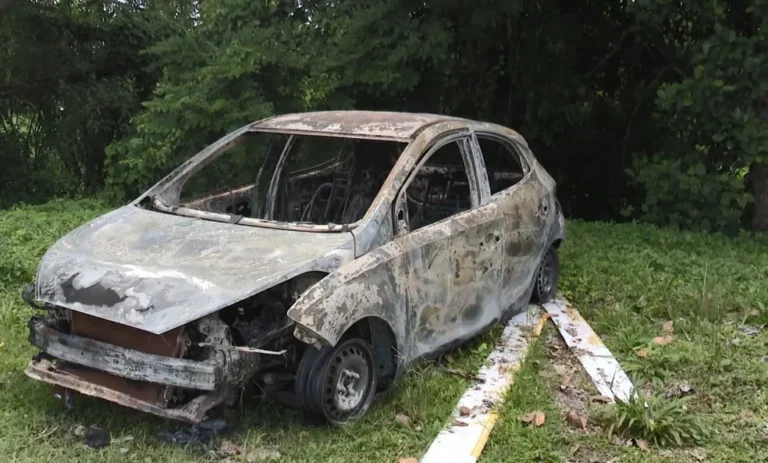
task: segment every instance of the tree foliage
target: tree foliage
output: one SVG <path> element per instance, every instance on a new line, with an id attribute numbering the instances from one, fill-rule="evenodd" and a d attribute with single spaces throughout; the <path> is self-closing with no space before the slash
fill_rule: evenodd
<path id="1" fill-rule="evenodd" d="M 656 99 L 656 116 L 661 141 L 658 151 L 636 158 L 634 179 L 646 191 L 640 217 L 655 223 L 710 229 L 738 228 L 747 205 L 762 207 L 755 211 L 755 228 L 768 229 L 768 206 L 763 202 L 753 205 L 755 186 L 768 189 L 764 184 L 768 179 L 753 177 L 754 186 L 745 181 L 748 173 L 768 161 L 768 5 L 766 1 L 728 2 L 707 0 L 681 3 L 658 1 L 641 12 L 651 18 L 675 21 L 690 36 L 696 34 L 679 53 L 685 66 L 680 80 L 666 82 L 658 88 Z M 696 18 L 695 22 L 680 23 L 678 18 Z"/>
<path id="2" fill-rule="evenodd" d="M 130 199 L 192 154 L 230 130 L 271 114 L 293 111 L 354 108 L 443 113 L 501 123 L 519 130 L 558 182 L 558 193 L 567 214 L 588 219 L 617 219 L 623 216 L 689 228 L 732 230 L 751 222 L 755 229 L 768 229 L 768 166 L 764 160 L 766 144 L 766 0 L 696 0 L 689 2 L 642 0 L 623 2 L 548 0 L 333 1 L 323 0 L 195 0 L 110 2 L 106 0 L 40 1 L 27 3 L 0 19 L 0 34 L 10 45 L 3 52 L 2 122 L 3 158 L 14 160 L 14 172 L 1 173 L 16 182 L 6 189 L 41 198 L 63 191 L 95 191 L 105 184 L 116 197 Z M 40 60 L 54 52 L 56 60 Z"/>
<path id="3" fill-rule="evenodd" d="M 148 12 L 127 4 L 109 4 L 98 2 L 53 1 L 7 3 L 0 14 L 0 41 L 4 44 L 0 57 L 1 80 L 0 85 L 0 146 L 4 168 L 0 172 L 0 203 L 41 198 L 72 192 L 93 193 L 101 189 L 103 183 L 104 149 L 121 134 L 140 102 L 149 96 L 155 80 L 148 61 L 141 53 L 159 33 Z"/>

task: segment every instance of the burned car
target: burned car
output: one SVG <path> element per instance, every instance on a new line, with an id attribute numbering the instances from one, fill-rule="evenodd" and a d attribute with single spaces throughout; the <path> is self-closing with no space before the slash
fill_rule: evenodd
<path id="1" fill-rule="evenodd" d="M 29 377 L 55 385 L 64 396 L 77 392 L 164 417 L 197 423 L 214 409 L 232 402 L 246 385 L 290 396 L 301 410 L 339 426 L 365 413 L 374 397 L 416 360 L 444 353 L 524 309 L 531 300 L 546 301 L 555 295 L 559 268 L 557 249 L 564 236 L 564 218 L 555 194 L 555 184 L 518 133 L 503 126 L 438 115 L 355 111 L 336 111 L 283 115 L 257 121 L 232 132 L 189 159 L 136 200 L 75 229 L 52 246 L 42 258 L 28 303 L 46 311 L 29 320 L 30 342 L 41 350 L 25 368 Z"/>

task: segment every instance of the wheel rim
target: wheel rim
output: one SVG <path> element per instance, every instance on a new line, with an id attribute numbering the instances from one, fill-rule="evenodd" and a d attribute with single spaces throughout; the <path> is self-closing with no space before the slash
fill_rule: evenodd
<path id="1" fill-rule="evenodd" d="M 336 421 L 344 421 L 355 416 L 365 405 L 371 390 L 373 375 L 371 368 L 373 361 L 370 351 L 357 343 L 350 343 L 335 353 L 330 360 L 324 376 L 323 393 L 323 412 L 329 418 Z"/>
<path id="2" fill-rule="evenodd" d="M 554 284 L 556 268 L 555 261 L 552 251 L 548 251 L 540 266 L 537 276 L 537 282 L 538 294 L 541 296 L 548 296 L 552 290 Z"/>

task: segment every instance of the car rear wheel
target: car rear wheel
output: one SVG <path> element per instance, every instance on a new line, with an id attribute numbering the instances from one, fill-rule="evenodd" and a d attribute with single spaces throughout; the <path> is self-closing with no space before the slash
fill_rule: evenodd
<path id="1" fill-rule="evenodd" d="M 323 348 L 319 350 L 310 348 L 304 353 L 297 372 L 295 391 L 300 403 L 310 415 L 319 416 L 332 425 L 339 426 L 349 423 L 364 414 L 369 407 L 375 395 L 377 382 L 373 350 L 368 342 L 359 338 L 354 338 L 343 341 L 333 348 Z"/>
<path id="2" fill-rule="evenodd" d="M 534 286 L 532 296 L 532 301 L 536 303 L 545 303 L 550 301 L 555 298 L 559 277 L 559 256 L 556 248 L 550 247 L 544 256 L 535 275 L 534 282 Z"/>

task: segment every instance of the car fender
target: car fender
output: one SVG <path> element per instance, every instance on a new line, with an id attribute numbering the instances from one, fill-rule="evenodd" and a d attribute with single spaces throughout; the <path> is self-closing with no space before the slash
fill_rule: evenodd
<path id="1" fill-rule="evenodd" d="M 402 248 L 397 241 L 393 241 L 370 252 L 344 265 L 329 275 L 302 294 L 289 310 L 288 315 L 297 325 L 294 332 L 295 337 L 301 341 L 317 347 L 324 345 L 334 346 L 352 325 L 365 318 L 376 317 L 386 322 L 393 331 L 398 346 L 404 345 L 406 326 L 406 274 Z"/>

